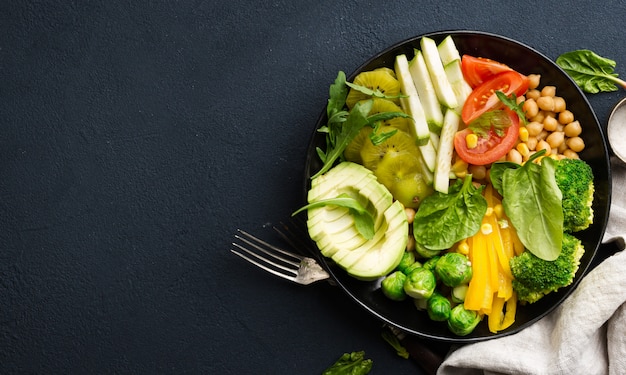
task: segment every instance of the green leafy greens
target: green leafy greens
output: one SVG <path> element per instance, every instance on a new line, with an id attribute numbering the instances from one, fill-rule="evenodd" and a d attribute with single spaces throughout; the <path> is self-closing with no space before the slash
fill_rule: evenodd
<path id="1" fill-rule="evenodd" d="M 321 375 L 365 375 L 370 373 L 373 363 L 371 359 L 365 359 L 365 355 L 364 351 L 358 351 L 360 352 L 345 353 L 330 367 L 323 371 Z"/>
<path id="2" fill-rule="evenodd" d="M 438 192 L 425 198 L 420 205 L 419 209 L 416 213 L 413 224 L 414 236 L 417 243 L 430 250 L 442 250 L 451 248 L 456 242 L 473 235 L 479 230 L 483 217 L 487 209 L 487 202 L 481 193 L 484 186 L 475 187 L 472 182 L 472 177 L 469 173 L 464 180 L 458 180 L 450 189 L 448 194 Z"/>
<path id="3" fill-rule="evenodd" d="M 545 260 L 551 261 L 557 258 L 561 251 L 563 234 L 562 194 L 556 182 L 555 175 L 556 161 L 549 157 L 543 157 L 540 164 L 535 162 L 536 158 L 545 154 L 545 149 L 534 154 L 523 166 L 508 162 L 497 162 L 493 164 L 491 171 L 492 183 L 502 196 L 502 204 L 506 214 L 515 228 L 521 241 L 528 250 L 536 256 Z"/>
<path id="4" fill-rule="evenodd" d="M 367 100 L 357 103 L 349 112 L 345 110 L 345 102 L 348 92 L 348 83 L 344 72 L 340 71 L 329 90 L 329 98 L 326 111 L 328 119 L 327 124 L 319 129 L 318 131 L 326 133 L 326 152 L 318 147 L 316 150 L 318 156 L 323 163 L 322 167 L 316 174 L 311 177 L 312 179 L 328 171 L 336 161 L 342 158 L 344 150 L 364 126 L 370 126 L 374 127 L 378 122 L 397 117 L 403 117 L 408 118 L 410 116 L 402 112 L 384 112 L 375 114 L 368 116 L 372 108 L 373 100 Z M 350 87 L 355 86 L 359 87 L 359 90 L 369 90 L 359 85 L 350 84 Z M 387 97 L 381 94 L 376 96 L 385 97 Z"/>
<path id="5" fill-rule="evenodd" d="M 571 51 L 561 55 L 556 59 L 556 63 L 569 75 L 584 92 L 594 94 L 600 92 L 610 92 L 618 90 L 616 84 L 626 89 L 626 82 L 618 78 L 618 74 L 614 73 L 614 69 L 616 65 L 615 61 L 598 55 L 592 51 L 584 49 L 582 50 Z"/>

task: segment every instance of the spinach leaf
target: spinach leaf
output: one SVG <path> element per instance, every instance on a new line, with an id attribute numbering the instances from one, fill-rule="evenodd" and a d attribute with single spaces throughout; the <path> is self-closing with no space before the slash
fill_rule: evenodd
<path id="1" fill-rule="evenodd" d="M 556 63 L 569 75 L 584 92 L 595 94 L 599 92 L 609 92 L 618 90 L 616 84 L 626 89 L 626 82 L 618 78 L 618 74 L 614 73 L 614 69 L 616 65 L 615 61 L 598 55 L 592 51 L 583 49 L 569 52 L 562 54 L 556 59 Z"/>
<path id="2" fill-rule="evenodd" d="M 373 363 L 371 359 L 365 359 L 364 356 L 365 355 L 364 351 L 360 351 L 361 352 L 344 353 L 333 365 L 322 372 L 322 375 L 365 375 L 370 373 Z"/>
<path id="3" fill-rule="evenodd" d="M 308 209 L 321 207 L 331 205 L 348 208 L 355 221 L 355 226 L 357 230 L 365 239 L 369 240 L 373 238 L 375 233 L 375 225 L 373 215 L 363 207 L 358 200 L 344 193 L 335 198 L 325 199 L 313 202 L 302 207 L 294 212 L 291 216 L 294 216 L 303 211 Z"/>
<path id="4" fill-rule="evenodd" d="M 487 202 L 481 193 L 484 187 L 475 187 L 472 183 L 472 175 L 467 175 L 463 181 L 459 180 L 452 186 L 447 194 L 437 192 L 423 200 L 415 216 L 413 226 L 414 236 L 417 243 L 430 250 L 441 250 L 448 249 L 460 240 L 474 235 L 479 229 L 484 215 L 487 209 Z"/>
<path id="5" fill-rule="evenodd" d="M 520 239 L 528 251 L 542 259 L 550 261 L 556 259 L 561 252 L 563 232 L 562 194 L 556 182 L 555 175 L 556 161 L 549 157 L 542 158 L 540 164 L 533 161 L 538 157 L 544 154 L 544 150 L 533 155 L 522 167 L 503 170 L 501 176 L 502 204 L 505 212 L 512 224 L 515 228 Z"/>

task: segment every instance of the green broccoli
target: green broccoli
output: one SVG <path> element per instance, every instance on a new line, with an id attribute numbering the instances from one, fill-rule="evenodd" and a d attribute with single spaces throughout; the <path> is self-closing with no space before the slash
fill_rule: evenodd
<path id="1" fill-rule="evenodd" d="M 580 260 L 584 252 L 584 248 L 580 240 L 568 233 L 564 233 L 561 252 L 557 259 L 553 261 L 547 261 L 539 258 L 528 251 L 525 251 L 521 254 L 510 259 L 510 267 L 514 278 L 513 283 L 513 287 L 518 296 L 518 300 L 529 303 L 533 303 L 549 293 L 571 284 L 578 269 L 580 264 Z"/>
<path id="2" fill-rule="evenodd" d="M 555 173 L 556 182 L 562 194 L 562 206 L 564 217 L 563 230 L 570 233 L 579 231 L 587 228 L 593 222 L 593 213 L 592 204 L 594 192 L 593 172 L 590 166 L 584 161 L 580 159 L 571 159 L 567 158 L 559 161 L 556 166 Z"/>

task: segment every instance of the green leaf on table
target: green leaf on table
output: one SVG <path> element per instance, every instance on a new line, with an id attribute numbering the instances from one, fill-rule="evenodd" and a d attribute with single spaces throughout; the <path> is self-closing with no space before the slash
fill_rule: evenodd
<path id="1" fill-rule="evenodd" d="M 618 74 L 614 73 L 614 68 L 617 66 L 615 61 L 601 56 L 590 50 L 583 49 L 564 53 L 557 58 L 556 62 L 575 82 L 584 92 L 594 94 L 600 92 L 610 92 L 619 90 L 616 84 L 626 89 L 626 82 L 618 78 Z"/>

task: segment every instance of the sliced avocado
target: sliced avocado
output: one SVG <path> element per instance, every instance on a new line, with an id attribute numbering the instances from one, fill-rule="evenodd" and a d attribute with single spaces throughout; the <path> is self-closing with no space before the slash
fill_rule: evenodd
<path id="1" fill-rule="evenodd" d="M 326 173 L 313 180 L 308 196 L 309 203 L 325 199 L 333 198 L 346 193 L 358 200 L 372 215 L 374 219 L 375 236 L 368 240 L 359 233 L 350 210 L 344 207 L 328 205 L 307 210 L 308 216 L 307 224 L 309 233 L 324 256 L 329 257 L 352 276 L 362 279 L 375 279 L 385 275 L 397 266 L 401 259 L 407 244 L 409 227 L 404 207 L 398 202 L 394 202 L 391 194 L 385 186 L 378 182 L 372 171 L 358 164 L 350 162 L 342 162 Z"/>

